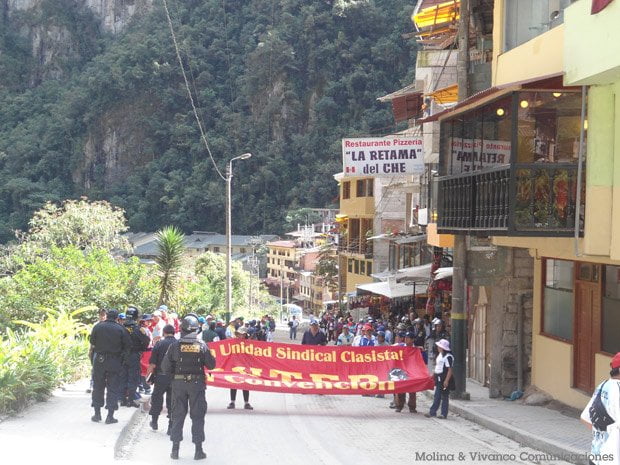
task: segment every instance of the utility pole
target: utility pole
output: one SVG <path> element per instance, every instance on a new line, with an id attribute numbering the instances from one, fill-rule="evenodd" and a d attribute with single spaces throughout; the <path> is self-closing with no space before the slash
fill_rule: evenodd
<path id="1" fill-rule="evenodd" d="M 465 274 L 467 259 L 466 235 L 458 233 L 455 237 L 453 268 L 452 309 L 451 313 L 452 327 L 452 349 L 455 361 L 454 366 L 455 387 L 454 398 L 469 399 L 469 395 L 466 391 L 466 360 L 467 338 L 467 320 L 465 291 L 466 285 Z M 457 75 L 458 91 L 458 100 L 461 101 L 467 98 L 469 94 L 469 40 L 470 0 L 460 0 L 460 19 L 458 33 Z"/>
<path id="2" fill-rule="evenodd" d="M 281 277 L 280 284 L 280 292 L 281 312 L 281 316 L 284 315 L 284 310 L 283 291 L 283 272 L 284 271 L 280 270 L 280 279 Z"/>
<path id="3" fill-rule="evenodd" d="M 248 159 L 253 155 L 250 153 L 245 153 L 236 157 L 235 157 L 228 161 L 225 174 L 226 186 L 226 271 L 226 324 L 230 322 L 233 304 L 232 299 L 232 262 L 231 219 L 232 215 L 231 206 L 231 192 L 232 170 L 232 163 L 236 160 L 244 160 Z"/>

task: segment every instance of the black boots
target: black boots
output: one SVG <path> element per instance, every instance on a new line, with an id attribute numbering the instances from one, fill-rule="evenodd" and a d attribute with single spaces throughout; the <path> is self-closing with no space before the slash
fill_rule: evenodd
<path id="1" fill-rule="evenodd" d="M 173 445 L 170 457 L 175 460 L 179 458 L 179 452 L 180 442 L 173 442 Z"/>
<path id="2" fill-rule="evenodd" d="M 101 416 L 101 408 L 99 407 L 95 407 L 94 409 L 95 413 L 91 418 L 91 419 L 93 422 L 97 422 L 101 421 L 102 417 Z"/>
<path id="3" fill-rule="evenodd" d="M 117 419 L 113 417 L 114 411 L 113 409 L 108 409 L 108 413 L 107 417 L 105 421 L 106 424 L 111 424 L 118 423 L 118 419 Z"/>
<path id="4" fill-rule="evenodd" d="M 158 415 L 152 415 L 152 419 L 149 425 L 154 431 L 158 430 Z"/>
<path id="5" fill-rule="evenodd" d="M 206 454 L 203 450 L 202 448 L 202 444 L 196 444 L 195 447 L 195 452 L 194 459 L 197 460 L 205 459 L 206 458 Z"/>

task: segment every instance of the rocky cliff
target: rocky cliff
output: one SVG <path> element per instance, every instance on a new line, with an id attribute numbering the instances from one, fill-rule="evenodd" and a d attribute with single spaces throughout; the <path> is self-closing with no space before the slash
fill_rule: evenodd
<path id="1" fill-rule="evenodd" d="M 28 81 L 29 86 L 35 86 L 48 79 L 61 79 L 71 72 L 77 63 L 88 61 L 97 51 L 97 43 L 104 34 L 117 34 L 124 30 L 135 16 L 147 13 L 152 8 L 152 0 L 4 0 L 2 20 L 4 25 L 30 44 L 32 66 Z"/>
<path id="2" fill-rule="evenodd" d="M 34 211 L 46 201 L 81 196 L 106 199 L 126 210 L 131 229 L 152 231 L 163 225 L 176 224 L 185 230 L 224 229 L 223 200 L 226 189 L 203 145 L 188 98 L 161 3 L 150 0 L 0 0 L 0 242 L 13 237 L 13 229 L 23 229 Z M 411 82 L 407 74 L 414 66 L 414 46 L 400 37 L 411 28 L 409 0 L 169 0 L 191 90 L 217 166 L 222 172 L 230 157 L 249 151 L 254 157 L 235 166 L 233 197 L 235 230 L 240 233 L 281 232 L 288 208 L 328 206 L 337 201 L 337 186 L 332 175 L 340 170 L 340 137 L 384 134 L 401 128 L 394 127 L 390 108 L 376 99 Z"/>

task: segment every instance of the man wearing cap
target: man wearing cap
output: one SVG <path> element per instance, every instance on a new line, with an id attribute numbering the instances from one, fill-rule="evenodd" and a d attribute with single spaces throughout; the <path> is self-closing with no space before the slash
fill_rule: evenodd
<path id="1" fill-rule="evenodd" d="M 163 327 L 167 324 L 162 318 L 162 312 L 159 310 L 155 310 L 152 315 L 152 336 L 153 344 L 156 344 L 163 336 Z"/>
<path id="2" fill-rule="evenodd" d="M 304 333 L 301 344 L 304 345 L 326 345 L 327 343 L 326 337 L 324 333 L 319 330 L 319 324 L 317 320 L 312 320 L 310 324 L 310 328 L 306 331 Z"/>
<path id="3" fill-rule="evenodd" d="M 401 412 L 405 404 L 407 393 L 398 393 L 395 397 L 395 412 Z M 416 404 L 417 401 L 416 396 L 416 392 L 409 392 L 409 399 L 407 403 L 408 408 L 411 413 L 417 413 Z M 414 339 L 415 337 L 413 331 L 410 331 L 405 334 L 404 342 L 406 347 L 414 347 Z"/>
<path id="4" fill-rule="evenodd" d="M 238 317 L 233 320 L 230 321 L 228 326 L 226 329 L 226 338 L 230 338 L 234 337 L 235 331 L 241 326 L 243 326 L 243 317 Z"/>
<path id="5" fill-rule="evenodd" d="M 218 335 L 220 341 L 226 339 L 226 329 L 224 326 L 224 322 L 221 320 L 217 320 L 215 331 Z"/>
<path id="6" fill-rule="evenodd" d="M 220 339 L 219 334 L 215 331 L 216 323 L 211 320 L 208 324 L 207 322 L 201 334 L 203 341 L 207 343 L 212 342 L 219 341 Z"/>
<path id="7" fill-rule="evenodd" d="M 336 345 L 343 346 L 351 346 L 352 344 L 353 339 L 353 335 L 350 333 L 349 328 L 346 324 L 342 327 L 342 331 L 340 334 L 337 339 Z"/>
<path id="8" fill-rule="evenodd" d="M 363 347 L 368 346 L 374 346 L 375 344 L 375 339 L 372 334 L 373 330 L 373 328 L 371 324 L 367 323 L 363 328 L 362 333 L 362 335 L 359 342 L 359 346 Z"/>
<path id="9" fill-rule="evenodd" d="M 386 332 L 381 330 L 382 331 L 377 331 L 377 333 L 375 345 L 378 346 L 388 346 L 390 345 L 386 339 Z"/>
<path id="10" fill-rule="evenodd" d="M 433 402 L 430 408 L 430 412 L 424 416 L 429 417 L 436 417 L 440 419 L 447 419 L 449 403 L 449 392 L 454 389 L 454 382 L 452 370 L 454 363 L 454 358 L 450 350 L 450 342 L 446 339 L 441 339 L 435 343 L 440 354 L 437 356 L 434 371 L 435 389 Z M 437 416 L 437 412 L 441 405 L 441 414 Z"/>
<path id="11" fill-rule="evenodd" d="M 593 436 L 591 446 L 590 465 L 620 465 L 620 351 L 612 359 L 610 365 L 610 378 L 604 381 L 595 389 L 591 399 L 581 414 L 581 421 L 591 428 Z M 609 419 L 605 421 L 605 413 Z M 594 418 L 591 413 L 595 414 Z"/>
<path id="12" fill-rule="evenodd" d="M 101 421 L 101 409 L 104 405 L 104 391 L 105 393 L 105 407 L 108 413 L 105 423 L 110 424 L 119 422 L 113 415 L 118 408 L 118 400 L 121 395 L 120 388 L 120 377 L 123 361 L 128 359 L 131 346 L 130 334 L 120 325 L 116 321 L 118 314 L 117 310 L 111 309 L 106 312 L 106 320 L 94 326 L 90 336 L 90 341 L 94 355 L 93 362 L 93 378 L 92 405 L 95 412 L 91 420 L 95 422 Z"/>

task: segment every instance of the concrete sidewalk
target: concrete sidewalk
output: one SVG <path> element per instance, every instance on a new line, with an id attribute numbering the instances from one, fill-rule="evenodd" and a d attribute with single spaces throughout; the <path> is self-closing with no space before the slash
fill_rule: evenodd
<path id="1" fill-rule="evenodd" d="M 450 412 L 455 413 L 488 429 L 503 435 L 530 448 L 536 449 L 575 464 L 589 464 L 585 454 L 590 452 L 591 438 L 591 433 L 575 416 L 567 416 L 559 411 L 544 407 L 526 405 L 519 401 L 514 401 L 499 399 L 492 399 L 488 397 L 488 390 L 469 378 L 467 384 L 467 391 L 471 397 L 470 401 L 450 400 Z"/>
<path id="2" fill-rule="evenodd" d="M 120 422 L 108 426 L 103 422 L 95 423 L 90 420 L 94 410 L 90 407 L 91 395 L 85 392 L 89 384 L 88 380 L 82 380 L 55 391 L 50 399 L 45 402 L 38 402 L 16 416 L 6 418 L 0 422 L 0 447 L 3 463 L 22 463 L 109 464 L 117 457 L 122 456 L 124 443 L 130 439 L 132 423 L 141 418 L 139 409 L 122 407 L 115 413 Z"/>

